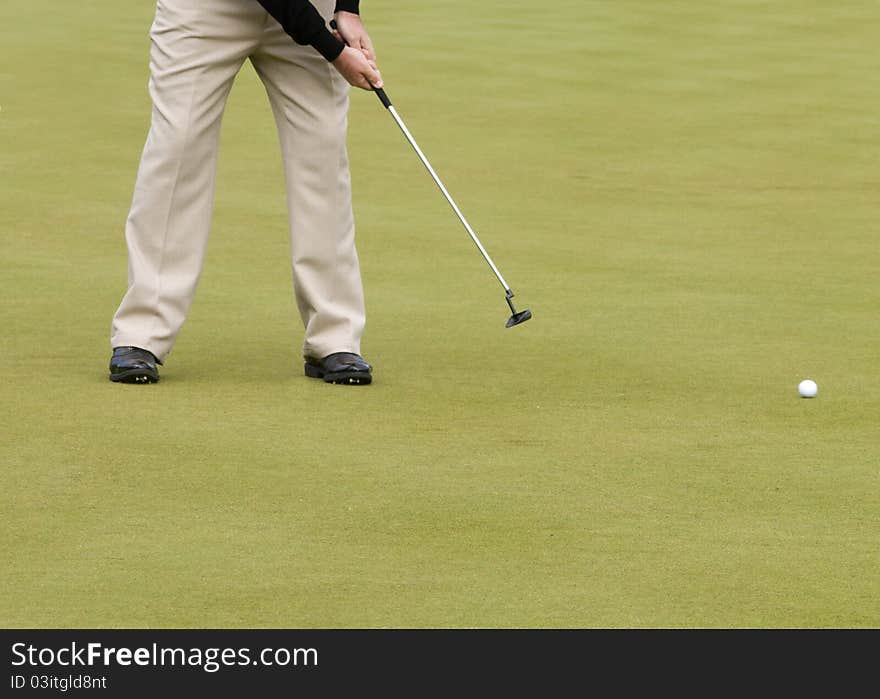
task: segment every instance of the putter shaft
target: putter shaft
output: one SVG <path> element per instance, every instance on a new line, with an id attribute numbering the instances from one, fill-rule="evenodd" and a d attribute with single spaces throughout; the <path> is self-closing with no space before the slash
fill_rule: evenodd
<path id="1" fill-rule="evenodd" d="M 373 88 L 382 103 L 387 109 L 431 176 L 435 183 L 441 191 L 471 238 L 503 287 L 508 294 L 508 299 L 513 296 L 512 291 L 468 222 L 453 199 L 401 118 L 382 88 Z"/>

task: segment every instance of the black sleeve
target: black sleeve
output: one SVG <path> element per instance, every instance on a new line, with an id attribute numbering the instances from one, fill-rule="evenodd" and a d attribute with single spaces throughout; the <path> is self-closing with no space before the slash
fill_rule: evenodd
<path id="1" fill-rule="evenodd" d="M 344 11 L 356 14 L 359 14 L 359 0 L 337 0 L 334 12 Z"/>
<path id="2" fill-rule="evenodd" d="M 335 38 L 327 28 L 324 19 L 313 5 L 307 0 L 257 0 L 296 42 L 302 45 L 312 45 L 327 61 L 333 61 L 343 50 L 344 44 Z M 338 0 L 337 7 L 354 5 L 356 11 L 358 2 L 349 0 Z"/>

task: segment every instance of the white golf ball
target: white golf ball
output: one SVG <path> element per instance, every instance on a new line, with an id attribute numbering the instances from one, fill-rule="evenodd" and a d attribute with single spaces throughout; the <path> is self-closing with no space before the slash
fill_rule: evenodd
<path id="1" fill-rule="evenodd" d="M 818 387 L 815 381 L 809 379 L 805 379 L 799 383 L 798 388 L 799 395 L 805 398 L 811 398 L 816 396 L 818 389 Z"/>

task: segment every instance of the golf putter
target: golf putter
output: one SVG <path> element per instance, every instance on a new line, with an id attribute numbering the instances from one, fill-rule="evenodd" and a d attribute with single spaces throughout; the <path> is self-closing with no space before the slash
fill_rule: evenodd
<path id="1" fill-rule="evenodd" d="M 526 309 L 518 312 L 513 303 L 514 293 L 501 274 L 470 225 L 465 218 L 411 134 L 403 121 L 396 111 L 384 90 L 373 86 L 373 90 L 383 105 L 391 115 L 415 152 L 448 202 L 480 252 L 505 290 L 506 301 L 512 313 L 505 326 L 509 328 L 529 320 L 532 316 L 531 310 Z M 336 23 L 334 19 L 330 23 L 331 28 L 337 29 Z"/>
<path id="2" fill-rule="evenodd" d="M 503 277 L 493 261 L 475 233 L 413 137 L 397 112 L 383 89 L 373 87 L 374 91 L 381 102 L 391 115 L 415 152 L 450 205 L 460 221 L 501 284 L 505 291 L 507 303 L 512 313 L 505 326 L 509 328 L 529 320 L 532 316 L 531 311 L 527 309 L 518 312 L 514 306 L 513 301 L 514 293 Z"/>
<path id="3" fill-rule="evenodd" d="M 513 304 L 513 291 L 501 275 L 479 238 L 450 195 L 419 146 L 400 117 L 384 90 L 380 87 L 372 88 L 382 104 L 397 124 L 427 170 L 434 182 L 446 198 L 461 223 L 486 261 L 492 269 L 504 289 L 505 298 L 512 314 L 504 326 L 508 328 L 524 323 L 532 316 L 532 312 L 527 309 L 523 311 L 517 311 Z"/>

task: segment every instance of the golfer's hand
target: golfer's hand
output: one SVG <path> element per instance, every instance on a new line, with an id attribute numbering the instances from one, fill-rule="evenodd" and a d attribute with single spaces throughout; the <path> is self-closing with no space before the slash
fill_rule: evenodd
<path id="1" fill-rule="evenodd" d="M 361 50 L 368 61 L 376 65 L 376 57 L 371 40 L 358 14 L 351 13 L 342 11 L 334 14 L 336 36 L 350 47 Z"/>
<path id="2" fill-rule="evenodd" d="M 334 66 L 350 84 L 369 91 L 383 86 L 383 81 L 375 63 L 369 60 L 361 50 L 346 46 L 333 62 Z"/>

